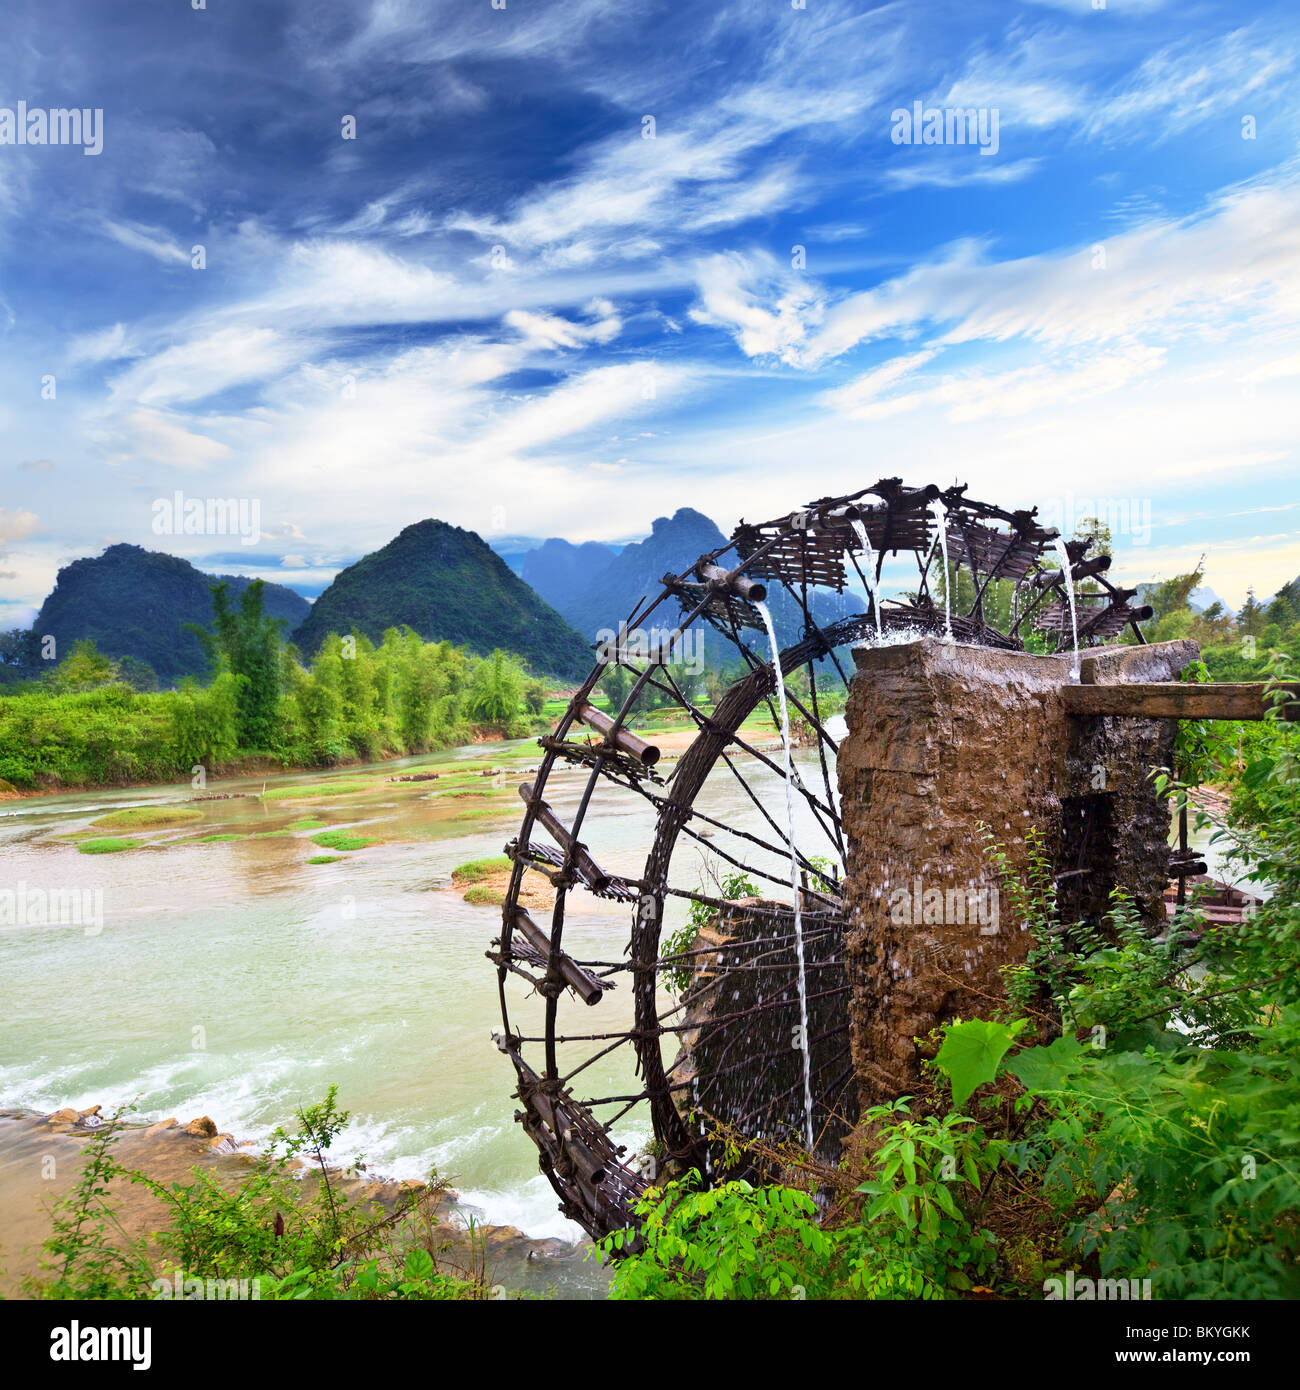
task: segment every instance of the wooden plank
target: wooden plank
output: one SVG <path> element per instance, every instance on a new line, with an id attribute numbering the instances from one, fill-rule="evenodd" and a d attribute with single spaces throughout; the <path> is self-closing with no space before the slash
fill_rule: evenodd
<path id="1" fill-rule="evenodd" d="M 1229 683 L 1136 682 L 1108 685 L 1072 685 L 1061 687 L 1067 713 L 1079 716 L 1105 715 L 1122 717 L 1203 720 L 1263 720 L 1272 705 L 1272 698 L 1265 695 L 1266 683 Z M 1283 717 L 1290 720 L 1300 719 L 1300 703 L 1283 706 Z M 1292 697 L 1300 699 L 1300 682 L 1286 682 L 1281 685 Z"/>

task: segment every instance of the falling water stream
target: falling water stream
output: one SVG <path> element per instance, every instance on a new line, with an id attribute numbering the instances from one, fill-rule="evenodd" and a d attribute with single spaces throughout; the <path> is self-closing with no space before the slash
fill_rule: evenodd
<path id="1" fill-rule="evenodd" d="M 943 561 L 945 613 L 945 630 L 944 641 L 954 641 L 951 623 L 951 605 L 949 559 L 947 533 L 946 508 L 941 499 L 936 497 L 931 504 L 931 509 L 936 519 L 939 540 Z"/>
<path id="2" fill-rule="evenodd" d="M 794 930 L 798 970 L 797 982 L 800 1011 L 800 1046 L 804 1088 L 805 1128 L 805 1142 L 810 1153 L 814 1144 L 812 1118 L 811 1062 L 808 1043 L 808 1017 L 805 961 L 798 864 L 795 835 L 795 816 L 789 720 L 784 681 L 777 638 L 771 614 L 765 603 L 760 601 L 756 605 L 764 619 L 770 644 L 775 683 L 778 698 L 784 761 L 785 791 L 787 819 L 787 835 L 790 847 L 790 875 L 794 905 Z"/>
<path id="3" fill-rule="evenodd" d="M 852 523 L 853 528 L 862 544 L 864 553 L 863 576 L 872 605 L 875 617 L 876 634 L 878 642 L 883 641 L 882 621 L 877 579 L 875 573 L 875 553 L 865 525 L 861 520 L 854 519 Z"/>
<path id="4" fill-rule="evenodd" d="M 1068 551 L 1064 541 L 1059 535 L 1053 539 L 1054 547 L 1060 559 L 1063 576 L 1063 586 L 1069 607 L 1073 640 L 1071 676 L 1074 683 L 1078 683 L 1080 674 L 1080 663 L 1076 606 L 1071 566 Z"/>

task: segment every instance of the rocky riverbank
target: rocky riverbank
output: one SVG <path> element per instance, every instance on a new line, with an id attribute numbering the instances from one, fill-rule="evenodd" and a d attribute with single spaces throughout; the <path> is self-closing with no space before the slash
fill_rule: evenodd
<path id="1" fill-rule="evenodd" d="M 51 1206 L 75 1186 L 84 1163 L 86 1141 L 107 1122 L 100 1105 L 80 1110 L 68 1108 L 42 1115 L 0 1110 L 0 1297 L 21 1297 L 24 1281 L 41 1276 L 42 1245 L 52 1232 Z M 594 1260 L 583 1261 L 587 1246 L 554 1239 L 534 1240 L 515 1227 L 480 1224 L 451 1188 L 433 1191 L 421 1210 L 433 1217 L 441 1248 L 439 1259 L 449 1273 L 485 1270 L 488 1282 L 505 1287 L 583 1297 L 598 1296 L 603 1283 Z M 117 1163 L 166 1184 L 192 1182 L 197 1171 L 234 1187 L 258 1160 L 251 1141 L 240 1141 L 205 1115 L 183 1123 L 172 1117 L 155 1123 L 121 1123 L 114 1148 Z M 395 1181 L 365 1172 L 331 1169 L 331 1183 L 341 1200 L 375 1206 L 390 1214 L 424 1184 L 412 1179 Z M 124 1233 L 134 1241 L 167 1225 L 167 1211 L 145 1187 L 124 1181 L 113 1185 L 111 1201 Z M 319 1180 L 314 1167 L 294 1161 L 306 1184 Z"/>

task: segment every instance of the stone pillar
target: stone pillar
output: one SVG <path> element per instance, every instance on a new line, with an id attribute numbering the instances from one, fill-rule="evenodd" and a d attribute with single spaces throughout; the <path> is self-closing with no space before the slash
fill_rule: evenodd
<path id="1" fill-rule="evenodd" d="M 983 825 L 1022 874 L 1028 864 L 1026 835 L 1037 828 L 1053 865 L 1089 863 L 1087 874 L 1076 874 L 1079 901 L 1103 906 L 1116 881 L 1156 906 L 1167 875 L 1168 811 L 1145 778 L 1152 761 L 1167 761 L 1174 725 L 1169 721 L 1070 718 L 1058 693 L 1070 680 L 1071 659 L 950 644 L 928 637 L 914 644 L 857 651 L 846 714 L 849 732 L 839 751 L 838 770 L 848 851 L 846 948 L 854 1067 L 863 1108 L 914 1090 L 919 1079 L 918 1038 L 953 1017 L 986 1016 L 1005 996 L 1000 970 L 1023 960 L 1033 941 L 1012 910 L 987 859 Z M 1112 649 L 1083 659 L 1082 680 L 1172 680 L 1195 654 L 1194 643 L 1169 643 L 1158 647 Z"/>
<path id="2" fill-rule="evenodd" d="M 1156 929 L 1164 927 L 1165 915 L 1162 894 L 1168 880 L 1169 804 L 1155 793 L 1149 770 L 1172 765 L 1176 720 L 1108 716 L 1072 717 L 1063 798 L 1062 842 L 1058 856 L 1060 914 L 1065 921 L 1095 920 L 1107 911 L 1112 888 L 1120 887 L 1131 896 L 1139 913 Z M 1103 648 L 1081 659 L 1081 683 L 1101 685 L 1175 681 L 1200 652 L 1196 642 L 1185 640 L 1157 644 Z"/>

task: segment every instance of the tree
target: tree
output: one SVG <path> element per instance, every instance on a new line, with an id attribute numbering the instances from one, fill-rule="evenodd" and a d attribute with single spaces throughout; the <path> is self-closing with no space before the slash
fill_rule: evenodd
<path id="1" fill-rule="evenodd" d="M 1238 615 L 1238 627 L 1240 632 L 1246 635 L 1258 637 L 1263 631 L 1267 621 L 1264 606 L 1257 601 L 1253 586 L 1248 590 L 1246 599 Z"/>
<path id="2" fill-rule="evenodd" d="M 523 695 L 526 711 L 532 715 L 540 715 L 544 713 L 548 694 L 545 682 L 539 679 L 528 682 Z"/>
<path id="3" fill-rule="evenodd" d="M 119 676 L 119 665 L 99 651 L 92 639 L 79 639 L 74 644 L 72 651 L 49 676 L 50 683 L 61 693 L 72 693 L 86 691 L 114 682 Z"/>
<path id="4" fill-rule="evenodd" d="M 1152 607 L 1153 615 L 1143 627 L 1148 641 L 1174 640 L 1188 635 L 1195 615 L 1190 604 L 1190 595 L 1202 584 L 1204 567 L 1203 555 L 1194 570 L 1162 581 L 1143 586 L 1141 599 Z"/>
<path id="5" fill-rule="evenodd" d="M 225 582 L 212 586 L 214 620 L 212 632 L 192 623 L 184 626 L 197 637 L 214 672 L 225 668 L 243 679 L 239 695 L 238 736 L 243 747 L 267 748 L 274 742 L 281 691 L 283 621 L 264 614 L 264 581 L 256 578 L 241 595 L 237 610 L 231 607 Z"/>
<path id="6" fill-rule="evenodd" d="M 488 656 L 479 661 L 474 670 L 467 702 L 467 712 L 472 719 L 495 724 L 507 724 L 518 716 L 526 679 L 524 671 L 504 650 L 496 649 Z"/>
<path id="7" fill-rule="evenodd" d="M 612 713 L 616 713 L 621 710 L 631 686 L 632 678 L 631 673 L 627 667 L 613 663 L 607 665 L 601 679 L 601 687 Z"/>
<path id="8" fill-rule="evenodd" d="M 39 642 L 35 631 L 16 628 L 11 630 L 0 632 L 0 664 L 8 664 L 28 666 L 36 666 L 40 661 Z"/>
<path id="9" fill-rule="evenodd" d="M 147 663 L 129 655 L 124 655 L 119 661 L 120 679 L 131 686 L 136 691 L 141 693 L 156 692 L 159 687 L 158 677 L 152 667 Z"/>
<path id="10" fill-rule="evenodd" d="M 729 668 L 718 669 L 710 666 L 706 671 L 704 679 L 706 699 L 710 705 L 716 705 L 736 678 L 734 674 Z"/>
<path id="11" fill-rule="evenodd" d="M 1281 587 L 1268 606 L 1266 616 L 1268 623 L 1276 623 L 1285 630 L 1300 620 L 1300 577 Z"/>

